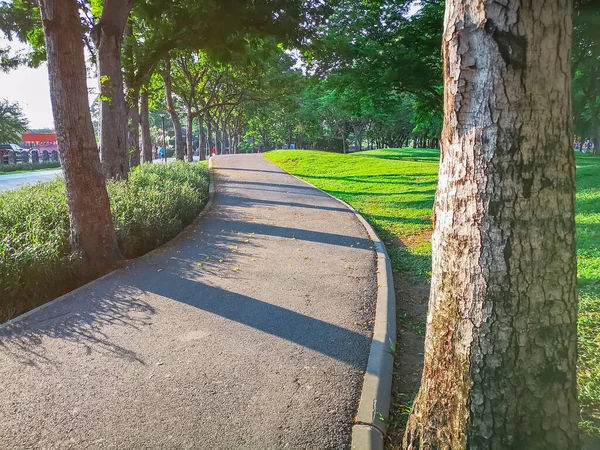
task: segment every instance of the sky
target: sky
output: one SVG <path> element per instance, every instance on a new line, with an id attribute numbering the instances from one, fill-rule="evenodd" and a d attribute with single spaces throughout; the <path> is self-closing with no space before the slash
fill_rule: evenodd
<path id="1" fill-rule="evenodd" d="M 25 67 L 20 67 L 7 73 L 0 72 L 0 99 L 7 99 L 13 102 L 18 102 L 23 112 L 29 121 L 29 128 L 35 129 L 44 128 L 54 128 L 53 118 L 50 100 L 50 94 L 47 67 L 45 63 L 37 69 Z M 0 47 L 4 48 L 9 47 L 13 50 L 19 50 L 25 48 L 24 45 L 13 42 L 8 42 L 0 33 Z M 88 80 L 88 87 L 95 87 L 96 80 Z M 93 100 L 93 94 L 90 99 Z"/>

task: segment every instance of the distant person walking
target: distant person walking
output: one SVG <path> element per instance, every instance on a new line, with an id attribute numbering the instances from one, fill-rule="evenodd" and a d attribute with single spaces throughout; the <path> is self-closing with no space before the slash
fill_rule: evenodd
<path id="1" fill-rule="evenodd" d="M 584 154 L 585 154 L 591 149 L 593 145 L 589 138 L 585 140 L 582 146 L 581 152 Z"/>

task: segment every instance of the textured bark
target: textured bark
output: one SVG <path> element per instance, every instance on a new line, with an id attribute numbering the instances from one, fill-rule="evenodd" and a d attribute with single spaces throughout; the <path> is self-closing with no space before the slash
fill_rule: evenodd
<path id="1" fill-rule="evenodd" d="M 125 100 L 121 62 L 121 48 L 124 30 L 130 10 L 133 4 L 133 0 L 105 0 L 101 18 L 92 30 L 92 37 L 97 49 L 97 55 L 99 79 L 99 88 L 101 96 L 100 109 L 100 152 L 103 169 L 106 177 L 116 179 L 126 179 L 128 175 L 127 128 L 127 109 Z"/>
<path id="2" fill-rule="evenodd" d="M 214 131 L 215 129 L 215 145 L 218 156 L 223 154 L 222 135 L 218 122 L 215 122 Z"/>
<path id="3" fill-rule="evenodd" d="M 128 118 L 128 143 L 129 165 L 132 168 L 140 165 L 140 116 L 138 106 L 139 100 L 136 95 L 131 99 L 132 105 L 129 105 Z"/>
<path id="4" fill-rule="evenodd" d="M 148 92 L 142 92 L 140 100 L 140 117 L 142 136 L 142 145 L 143 163 L 152 163 L 153 159 L 153 153 L 149 119 L 149 115 Z"/>
<path id="5" fill-rule="evenodd" d="M 175 134 L 175 155 L 177 160 L 184 161 L 185 151 L 184 142 L 181 127 L 181 123 L 175 107 L 172 90 L 172 83 L 170 71 L 171 67 L 170 60 L 166 60 L 166 68 L 163 74 L 163 77 L 165 85 L 167 107 L 173 126 Z"/>
<path id="6" fill-rule="evenodd" d="M 186 154 L 188 162 L 193 162 L 194 149 L 193 146 L 193 136 L 192 132 L 193 128 L 193 115 L 191 107 L 188 106 L 187 111 L 186 117 L 187 121 L 186 128 Z"/>
<path id="7" fill-rule="evenodd" d="M 207 116 L 207 145 L 209 155 L 212 155 L 212 148 L 214 147 L 213 134 L 212 121 L 211 123 L 210 117 Z"/>
<path id="8" fill-rule="evenodd" d="M 204 155 L 205 139 L 205 135 L 203 130 L 204 128 L 204 124 L 202 119 L 200 115 L 198 115 L 198 119 L 199 135 L 198 134 L 199 142 L 199 159 L 201 160 L 205 159 Z"/>
<path id="9" fill-rule="evenodd" d="M 572 136 L 570 93 L 571 0 L 526 1 L 447 0 L 443 41 L 445 113 L 438 187 L 434 210 L 433 265 L 422 383 L 407 425 L 404 441 L 405 449 L 578 449 L 578 408 L 576 387 L 577 317 L 575 235 L 574 224 L 574 156 L 571 148 Z"/>
<path id="10" fill-rule="evenodd" d="M 51 96 L 51 100 L 60 158 L 63 167 L 70 224 L 70 240 L 73 250 L 81 255 L 90 274 L 99 273 L 106 270 L 116 263 L 119 257 L 110 209 L 110 205 L 100 161 L 90 114 L 86 81 L 86 73 L 81 26 L 77 0 L 40 0 L 39 4 L 45 36 Z"/>

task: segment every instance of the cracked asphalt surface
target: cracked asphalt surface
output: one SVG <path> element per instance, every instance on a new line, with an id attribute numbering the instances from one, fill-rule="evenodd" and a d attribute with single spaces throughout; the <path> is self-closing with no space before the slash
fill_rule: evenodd
<path id="1" fill-rule="evenodd" d="M 215 157 L 216 198 L 212 210 L 172 242 L 152 254 L 129 262 L 124 268 L 95 283 L 73 293 L 0 332 L 0 449 L 347 449 L 369 351 L 374 302 L 376 294 L 375 253 L 365 230 L 350 211 L 323 193 L 289 175 L 257 154 Z"/>

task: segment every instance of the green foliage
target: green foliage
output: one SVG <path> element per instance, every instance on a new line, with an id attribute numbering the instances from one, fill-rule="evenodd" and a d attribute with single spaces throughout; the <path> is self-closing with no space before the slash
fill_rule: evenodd
<path id="1" fill-rule="evenodd" d="M 36 164 L 31 163 L 25 164 L 9 164 L 11 165 L 4 164 L 0 164 L 0 174 L 4 173 L 17 172 L 27 172 L 31 171 L 52 169 L 61 167 L 60 162 L 58 161 L 49 161 L 45 162 L 41 162 Z"/>
<path id="2" fill-rule="evenodd" d="M 177 162 L 169 164 L 143 164 L 130 173 L 128 182 L 109 182 L 107 186 L 111 203 L 111 210 L 119 246 L 124 256 L 129 258 L 146 252 L 174 236 L 197 216 L 207 199 L 208 177 L 205 163 L 192 163 Z"/>
<path id="3" fill-rule="evenodd" d="M 439 152 L 431 150 L 390 149 L 349 155 L 304 151 L 279 151 L 266 154 L 267 158 L 287 170 L 352 205 L 371 223 L 386 244 L 394 270 L 418 279 L 427 280 L 431 269 L 431 246 L 429 239 L 434 194 L 436 189 Z M 577 155 L 577 182 L 576 207 L 579 307 L 578 335 L 579 341 L 578 384 L 582 415 L 581 429 L 591 435 L 600 436 L 600 337 L 600 157 Z"/>
<path id="4" fill-rule="evenodd" d="M 72 254 L 69 244 L 69 220 L 63 180 L 59 180 L 27 186 L 0 194 L 0 321 L 21 313 L 69 290 L 84 281 L 80 277 L 81 262 Z M 137 168 L 132 172 L 128 181 L 109 181 L 107 186 L 111 202 L 111 209 L 119 246 L 124 256 L 130 258 L 148 251 L 173 237 L 198 214 L 207 200 L 209 176 L 205 163 L 179 163 L 157 165 L 146 164 Z"/>
<path id="5" fill-rule="evenodd" d="M 572 69 L 573 73 L 572 93 L 573 101 L 573 113 L 575 125 L 575 133 L 580 136 L 583 140 L 589 137 L 595 141 L 597 152 L 600 144 L 600 84 L 598 80 L 600 76 L 600 11 L 595 0 L 576 0 L 573 21 Z"/>
<path id="6" fill-rule="evenodd" d="M 12 103 L 5 99 L 0 99 L 0 143 L 18 143 L 22 141 L 21 134 L 27 131 L 27 126 L 28 122 L 22 112 L 18 103 Z"/>
<path id="7" fill-rule="evenodd" d="M 600 436 L 600 281 L 600 159 L 592 156 L 580 156 L 577 160 L 577 200 L 576 222 L 577 226 L 579 310 L 578 332 L 579 342 L 579 395 L 582 408 L 582 420 L 584 430 L 596 436 Z"/>

